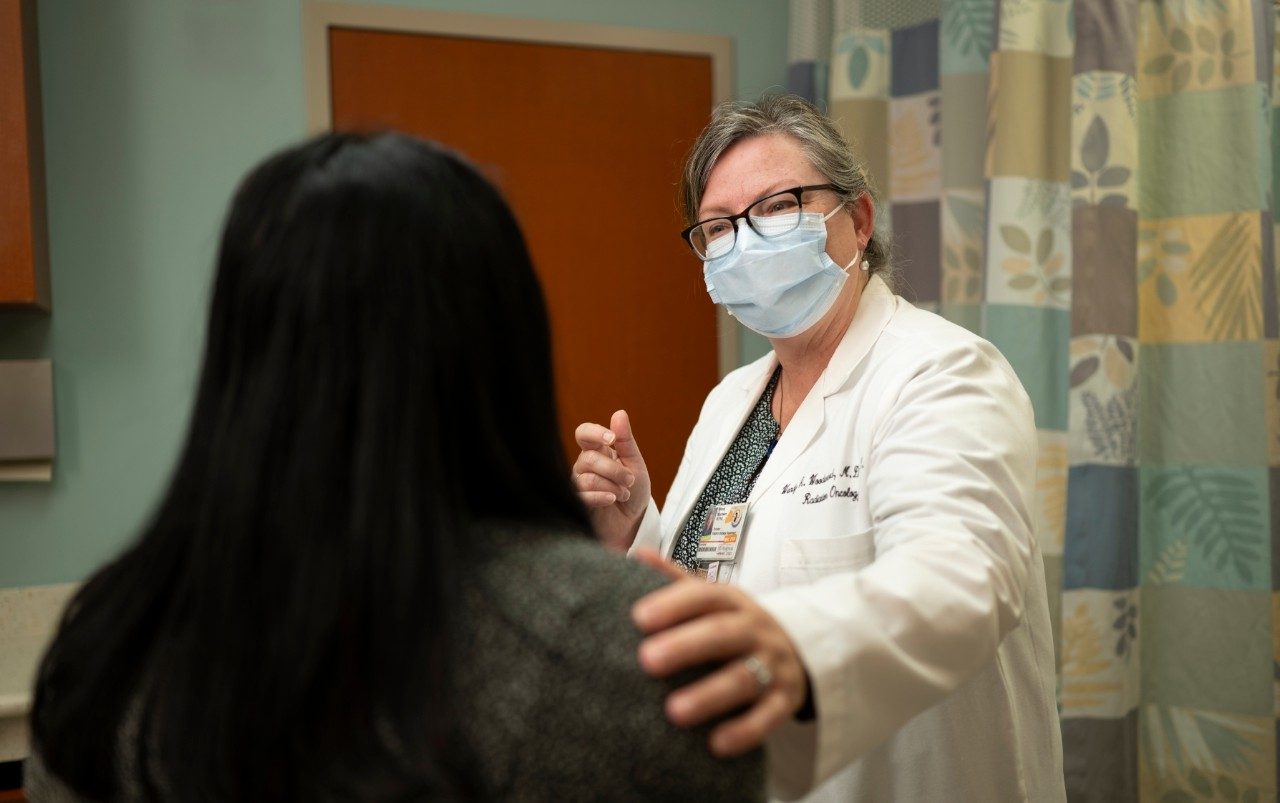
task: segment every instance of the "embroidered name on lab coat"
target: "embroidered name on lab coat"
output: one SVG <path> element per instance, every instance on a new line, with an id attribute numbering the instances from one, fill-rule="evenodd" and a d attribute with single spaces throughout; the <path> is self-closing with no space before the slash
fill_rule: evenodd
<path id="1" fill-rule="evenodd" d="M 864 472 L 864 465 L 848 465 L 820 474 L 815 472 L 801 475 L 795 483 L 782 483 L 781 495 L 800 494 L 800 504 L 817 504 L 833 499 L 843 499 L 854 502 L 859 501 L 860 491 L 852 487 L 849 481 L 860 479 Z"/>

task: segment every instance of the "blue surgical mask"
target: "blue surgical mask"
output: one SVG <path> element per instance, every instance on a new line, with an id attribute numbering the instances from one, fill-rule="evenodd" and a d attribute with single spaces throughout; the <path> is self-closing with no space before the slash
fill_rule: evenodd
<path id="1" fill-rule="evenodd" d="M 763 238 L 743 220 L 739 221 L 734 245 L 729 252 L 710 258 L 704 265 L 704 276 L 710 297 L 746 326 L 767 338 L 787 338 L 803 332 L 818 322 L 833 306 L 849 275 L 825 253 L 827 234 L 825 223 L 838 209 L 825 216 L 819 213 L 803 213 L 795 229 L 775 237 Z"/>

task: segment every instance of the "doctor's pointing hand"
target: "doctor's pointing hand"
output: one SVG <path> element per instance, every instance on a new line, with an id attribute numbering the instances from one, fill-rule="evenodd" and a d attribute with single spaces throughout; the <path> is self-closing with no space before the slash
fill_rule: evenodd
<path id="1" fill-rule="evenodd" d="M 655 677 L 713 661 L 724 666 L 669 695 L 666 715 L 679 726 L 715 721 L 710 749 L 725 756 L 766 744 L 772 794 L 793 800 L 1065 801 L 1054 687 L 1054 659 L 1042 560 L 1031 525 L 1037 437 L 1029 399 L 1006 360 L 983 339 L 894 295 L 888 249 L 875 232 L 875 201 L 867 176 L 833 122 L 798 97 L 768 96 L 756 103 L 719 106 L 687 158 L 680 193 L 689 226 L 682 235 L 701 264 L 710 299 L 772 343 L 770 354 L 729 374 L 707 397 L 663 509 L 655 507 L 644 461 L 626 412 L 578 427 L 575 481 L 602 543 L 660 568 L 673 582 L 635 603 L 632 618 L 646 634 L 638 660 Z"/>

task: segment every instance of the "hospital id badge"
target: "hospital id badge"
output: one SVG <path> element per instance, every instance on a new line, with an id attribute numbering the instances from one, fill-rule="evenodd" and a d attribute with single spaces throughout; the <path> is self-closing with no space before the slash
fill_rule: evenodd
<path id="1" fill-rule="evenodd" d="M 718 561 L 731 562 L 735 561 L 742 538 L 747 510 L 747 503 L 738 503 L 712 506 L 698 543 L 697 560 L 701 562 L 709 562 Z"/>

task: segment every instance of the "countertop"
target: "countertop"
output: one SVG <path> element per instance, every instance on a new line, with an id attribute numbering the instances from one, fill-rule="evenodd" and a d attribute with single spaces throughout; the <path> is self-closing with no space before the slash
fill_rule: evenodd
<path id="1" fill-rule="evenodd" d="M 0 589 L 0 761 L 22 760 L 28 753 L 28 735 L 26 718 L 30 707 L 33 682 L 37 665 L 56 626 L 63 607 L 76 588 L 76 584 Z"/>

